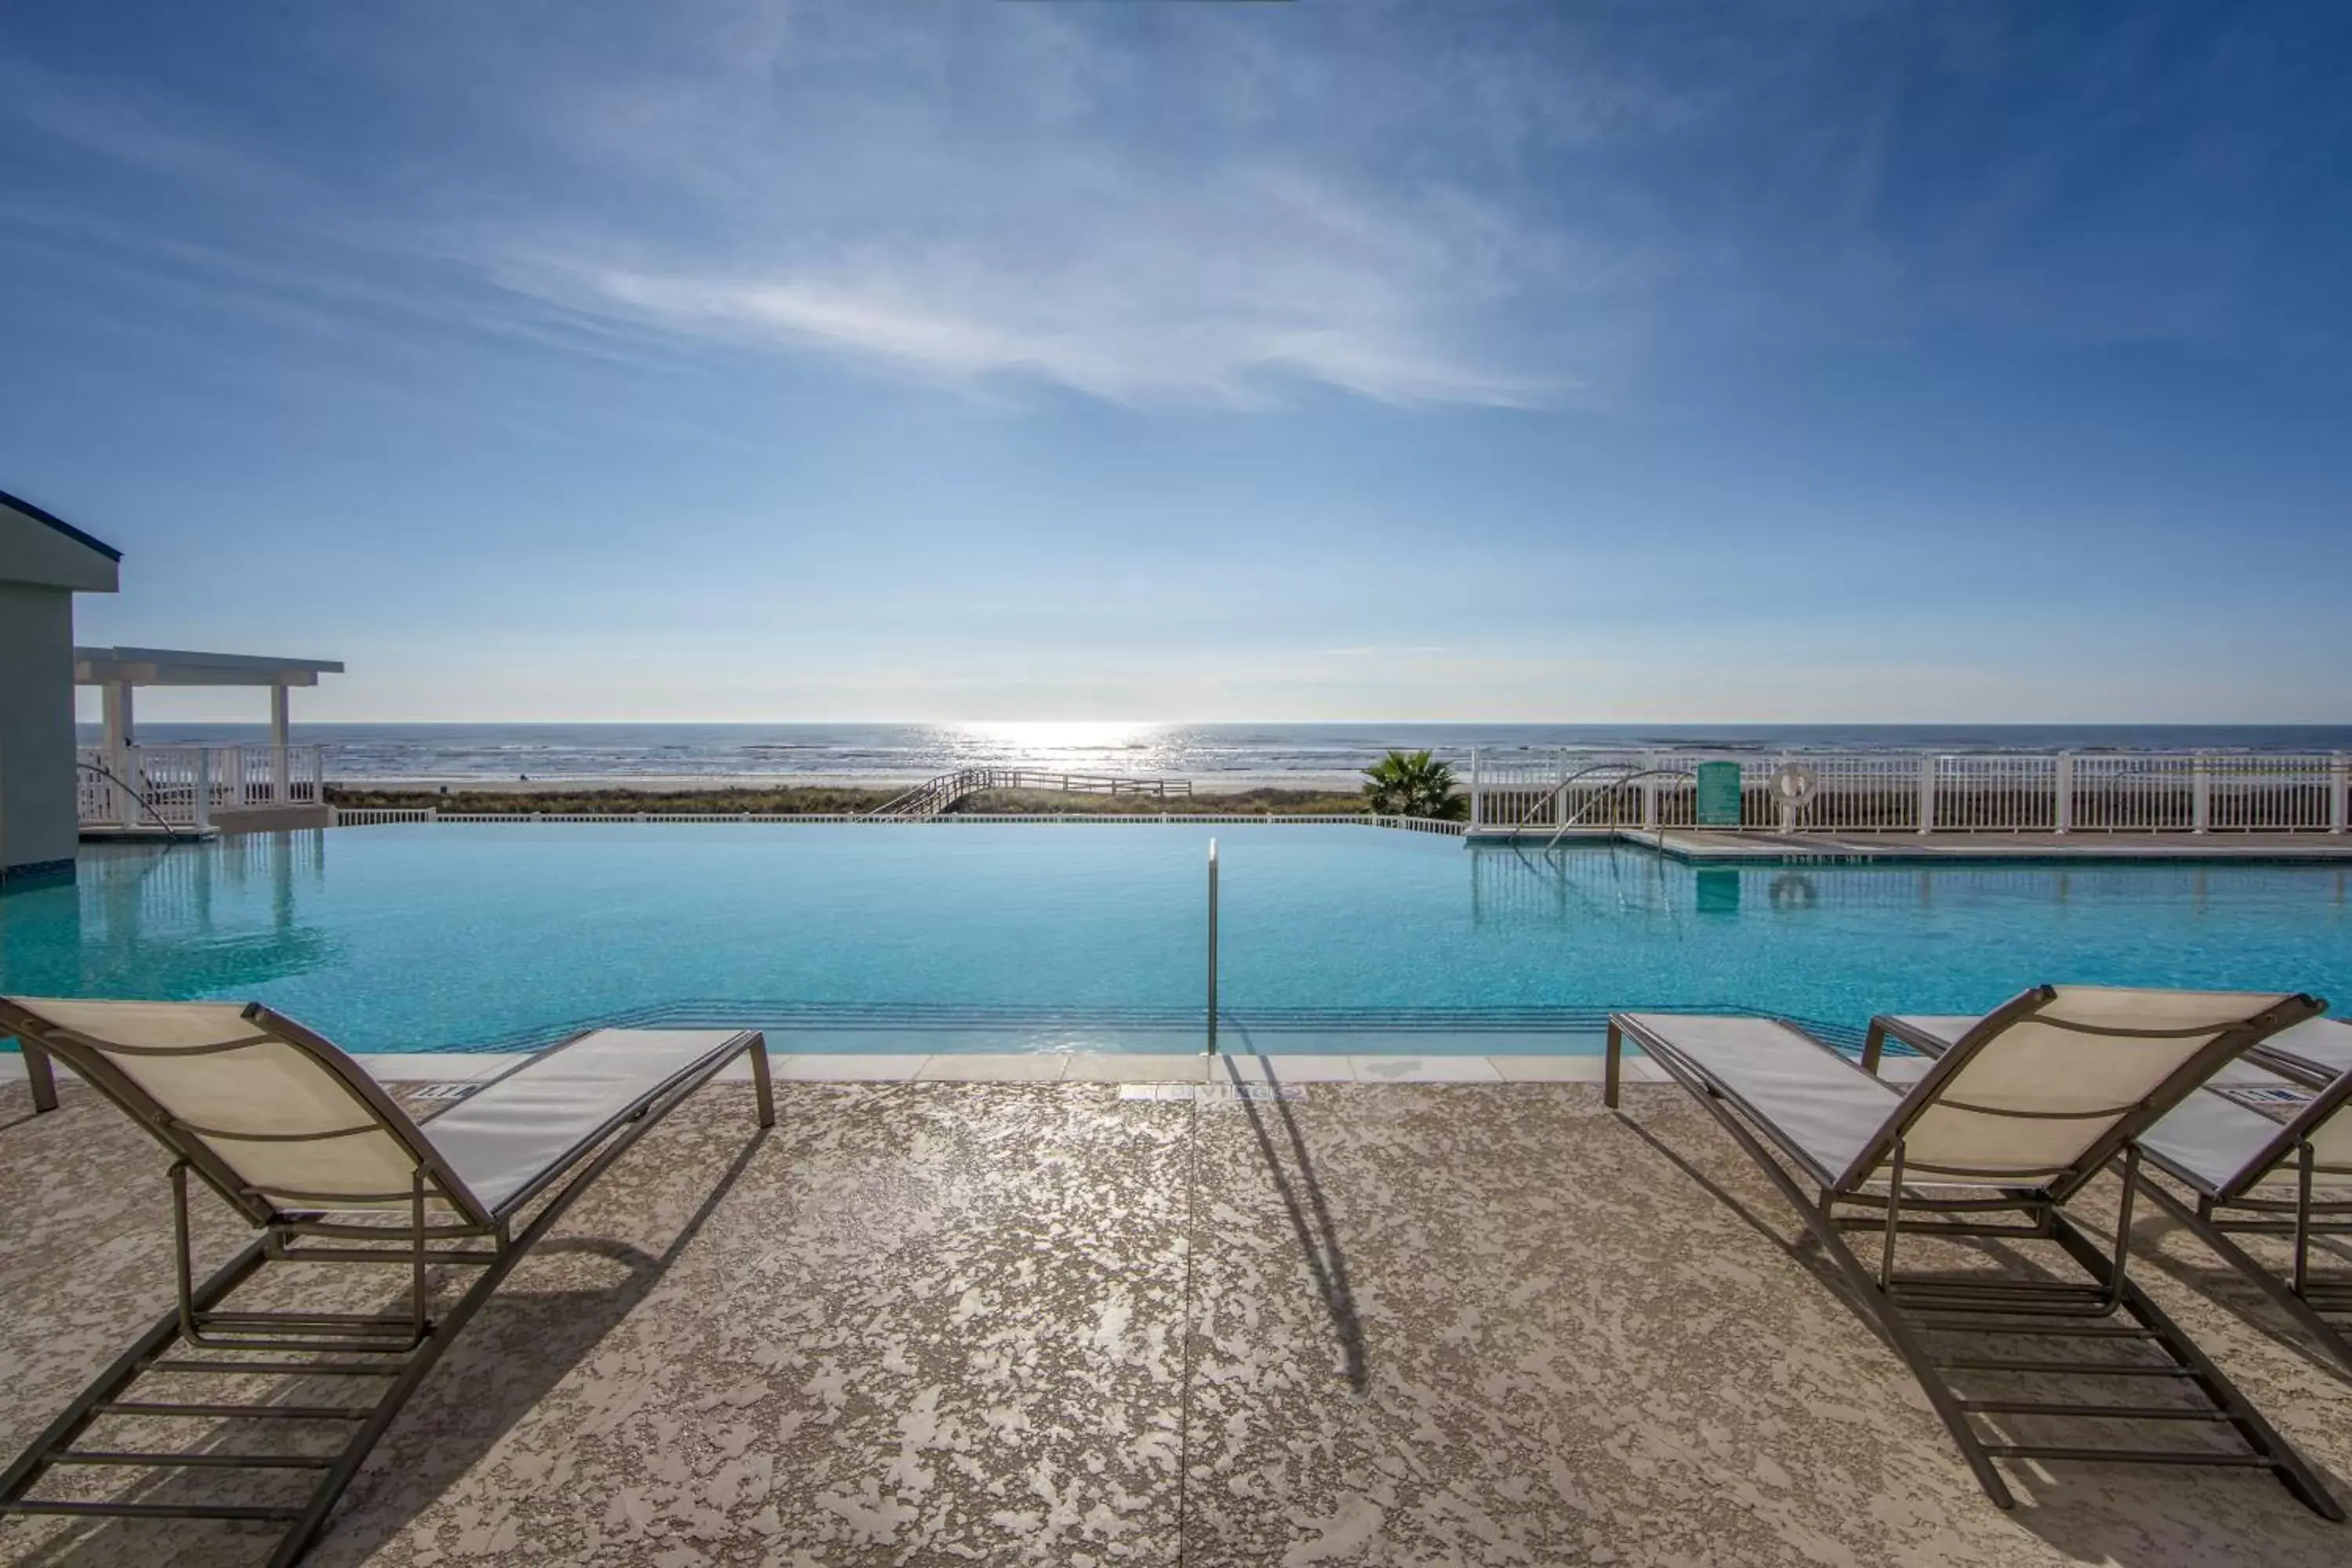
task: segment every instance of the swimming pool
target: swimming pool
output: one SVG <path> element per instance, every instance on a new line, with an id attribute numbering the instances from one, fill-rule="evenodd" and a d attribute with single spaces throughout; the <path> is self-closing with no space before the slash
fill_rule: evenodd
<path id="1" fill-rule="evenodd" d="M 1632 847 L 1511 847 L 1351 826 L 1092 825 L 587 825 L 397 826 L 234 838 L 205 846 L 86 848 L 78 882 L 0 898 L 0 988 L 15 994 L 261 999 L 361 1051 L 520 1047 L 595 1023 L 740 1023 L 777 1028 L 785 1050 L 1199 1049 L 1203 1023 L 1206 843 L 1215 833 L 1223 858 L 1221 1045 L 1229 1049 L 1591 1051 L 1601 1013 L 1619 1007 L 1757 1010 L 1795 1016 L 1849 1041 L 1874 1010 L 1981 1010 L 2036 980 L 2309 990 L 2352 1001 L 2352 929 L 2346 868 L 2270 866 L 1694 868 Z"/>

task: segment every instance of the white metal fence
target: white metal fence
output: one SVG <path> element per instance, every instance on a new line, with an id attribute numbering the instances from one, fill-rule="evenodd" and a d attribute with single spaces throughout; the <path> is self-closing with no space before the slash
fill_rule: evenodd
<path id="1" fill-rule="evenodd" d="M 2352 822 L 2352 758 L 2346 753 L 2287 754 L 2154 752 L 1729 754 L 1692 751 L 1479 752 L 1466 771 L 1471 809 L 1468 823 L 1361 816 L 1315 817 L 1212 813 L 1024 815 L 948 814 L 916 819 L 946 822 L 1181 823 L 1343 822 L 1440 834 L 1535 834 L 1607 828 L 1857 834 L 2294 833 L 2345 834 Z M 337 826 L 424 822 L 549 822 L 873 821 L 877 818 L 766 814 L 457 814 L 414 808 L 340 808 Z M 1696 773 L 1707 762 L 1738 767 L 1737 821 L 1702 821 Z M 184 765 L 151 748 L 143 773 L 169 813 L 195 794 Z M 247 747 L 228 768 L 256 804 L 268 801 L 269 749 Z M 296 801 L 318 799 L 316 748 L 289 748 L 305 754 L 290 788 Z M 84 774 L 84 817 L 112 820 L 104 781 Z"/>
<path id="2" fill-rule="evenodd" d="M 205 827 L 216 814 L 324 803 L 322 748 L 316 745 L 264 746 L 130 746 L 115 750 L 85 747 L 77 754 L 78 804 L 81 823 L 134 827 Z"/>
<path id="3" fill-rule="evenodd" d="M 2352 761 L 2343 752 L 2302 755 L 2165 752 L 1729 754 L 1692 752 L 1474 752 L 1469 771 L 1472 833 L 1557 833 L 1565 827 L 1860 833 L 2346 833 L 2352 804 Z M 1737 821 L 1700 822 L 1696 771 L 1705 763 L 1732 763 L 1739 768 Z"/>

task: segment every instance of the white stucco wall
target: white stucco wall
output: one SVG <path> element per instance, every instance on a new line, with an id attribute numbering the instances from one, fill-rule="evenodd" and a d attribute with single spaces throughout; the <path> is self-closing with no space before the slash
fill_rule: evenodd
<path id="1" fill-rule="evenodd" d="M 72 593 L 67 588 L 0 581 L 0 879 L 26 868 L 70 860 L 76 852 L 79 832 L 74 771 L 76 741 L 72 679 Z"/>

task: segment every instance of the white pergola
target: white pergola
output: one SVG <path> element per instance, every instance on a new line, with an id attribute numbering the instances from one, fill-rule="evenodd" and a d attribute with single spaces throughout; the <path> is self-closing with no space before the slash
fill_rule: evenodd
<path id="1" fill-rule="evenodd" d="M 285 801 L 291 688 L 316 686 L 320 674 L 344 672 L 342 662 L 158 648 L 77 647 L 74 650 L 75 685 L 101 688 L 106 748 L 116 758 L 135 744 L 133 693 L 138 687 L 256 687 L 268 688 L 277 801 Z"/>

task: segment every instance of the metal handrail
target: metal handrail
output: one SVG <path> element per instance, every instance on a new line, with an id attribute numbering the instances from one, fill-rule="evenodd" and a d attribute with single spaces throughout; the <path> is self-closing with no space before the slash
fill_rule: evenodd
<path id="1" fill-rule="evenodd" d="M 108 780 L 143 807 L 166 834 L 168 842 L 175 842 L 183 836 L 178 828 L 144 793 L 130 784 L 110 770 L 101 765 L 77 759 L 76 767 L 97 774 Z"/>
<path id="2" fill-rule="evenodd" d="M 1557 786 L 1527 809 L 1511 827 L 1514 834 L 1528 825 L 1538 811 L 1551 805 L 1555 800 L 1559 800 L 1564 808 L 1564 795 L 1570 785 L 1593 773 L 1619 768 L 1633 769 L 1637 764 L 1622 761 L 1610 761 L 1592 764 L 1563 778 Z"/>
<path id="3" fill-rule="evenodd" d="M 1578 824 L 1587 813 L 1618 788 L 1647 777 L 1666 776 L 1696 779 L 1696 773 L 1688 770 L 1666 768 L 1643 768 L 1606 784 L 1579 809 L 1576 816 L 1561 823 L 1546 845 L 1547 854 L 1555 847 L 1566 832 Z M 1659 832 L 1663 842 L 1663 824 Z"/>

